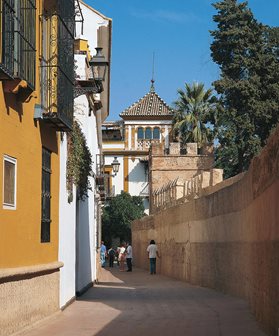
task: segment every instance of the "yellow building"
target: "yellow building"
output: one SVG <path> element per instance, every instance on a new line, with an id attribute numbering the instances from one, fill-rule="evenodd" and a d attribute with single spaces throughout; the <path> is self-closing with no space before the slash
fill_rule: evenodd
<path id="1" fill-rule="evenodd" d="M 61 131 L 67 131 L 71 129 L 73 114 L 73 101 L 74 63 L 73 52 L 75 5 L 75 0 L 1 0 L 0 4 L 1 8 L 0 63 L 0 212 L 0 291 L 1 303 L 0 308 L 1 322 L 0 335 L 8 335 L 26 326 L 55 312 L 59 307 L 59 269 L 62 265 L 58 260 L 59 177 L 59 146 Z"/>

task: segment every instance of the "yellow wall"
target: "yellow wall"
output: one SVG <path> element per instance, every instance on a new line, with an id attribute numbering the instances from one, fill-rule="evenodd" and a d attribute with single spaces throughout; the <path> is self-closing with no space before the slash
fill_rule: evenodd
<path id="1" fill-rule="evenodd" d="M 39 97 L 33 97 L 25 102 L 17 101 L 17 96 L 12 94 L 5 94 L 2 89 L 4 84 L 0 83 L 0 268 L 10 268 L 52 262 L 58 259 L 58 230 L 59 196 L 59 134 L 42 122 L 35 123 L 33 119 L 34 109 L 34 104 L 39 102 Z M 42 145 L 52 151 L 51 200 L 51 243 L 41 243 L 41 182 L 42 160 Z M 3 155 L 8 155 L 17 159 L 17 183 L 16 187 L 17 193 L 17 203 L 16 210 L 3 209 Z M 36 81 L 36 92 L 39 96 L 39 53 L 37 52 Z M 41 0 L 38 6 L 36 31 L 39 32 L 39 15 L 41 7 Z M 39 34 L 37 34 L 37 50 L 39 49 Z"/>
<path id="2" fill-rule="evenodd" d="M 125 156 L 124 157 L 124 190 L 125 192 L 129 192 L 129 171 L 128 167 L 129 161 L 129 157 Z"/>

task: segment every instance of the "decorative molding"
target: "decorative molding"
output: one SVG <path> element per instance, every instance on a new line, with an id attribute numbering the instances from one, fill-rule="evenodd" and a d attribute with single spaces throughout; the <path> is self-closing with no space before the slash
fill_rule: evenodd
<path id="1" fill-rule="evenodd" d="M 0 269 L 0 279 L 8 278 L 18 276 L 26 276 L 31 274 L 42 273 L 57 270 L 64 266 L 64 262 L 54 262 L 52 263 L 44 264 L 28 266 L 23 267 L 11 268 L 4 268 Z"/>

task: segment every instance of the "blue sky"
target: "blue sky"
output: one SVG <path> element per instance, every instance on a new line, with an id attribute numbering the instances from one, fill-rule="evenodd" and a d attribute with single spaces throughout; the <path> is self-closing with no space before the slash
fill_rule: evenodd
<path id="1" fill-rule="evenodd" d="M 202 82 L 209 88 L 212 82 L 218 78 L 219 70 L 211 59 L 210 52 L 211 37 L 209 31 L 215 28 L 212 17 L 216 12 L 211 4 L 212 0 L 84 0 L 91 6 L 113 20 L 111 78 L 111 91 L 110 114 L 108 120 L 114 120 L 119 119 L 119 113 L 139 99 L 149 91 L 152 74 L 153 52 L 155 53 L 155 89 L 162 99 L 171 104 L 177 97 L 177 89 L 183 87 L 185 82 L 190 83 L 195 81 Z M 279 26 L 279 0 L 248 0 L 248 4 L 258 21 L 273 26 Z"/>

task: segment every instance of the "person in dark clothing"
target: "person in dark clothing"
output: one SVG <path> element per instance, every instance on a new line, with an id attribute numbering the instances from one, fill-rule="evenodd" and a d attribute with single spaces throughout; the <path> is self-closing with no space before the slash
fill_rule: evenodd
<path id="1" fill-rule="evenodd" d="M 130 243 L 128 243 L 126 249 L 126 260 L 128 269 L 127 272 L 132 272 L 132 247 Z"/>
<path id="2" fill-rule="evenodd" d="M 113 267 L 114 262 L 115 258 L 115 254 L 116 254 L 115 250 L 111 247 L 108 251 L 109 263 L 109 267 Z"/>

